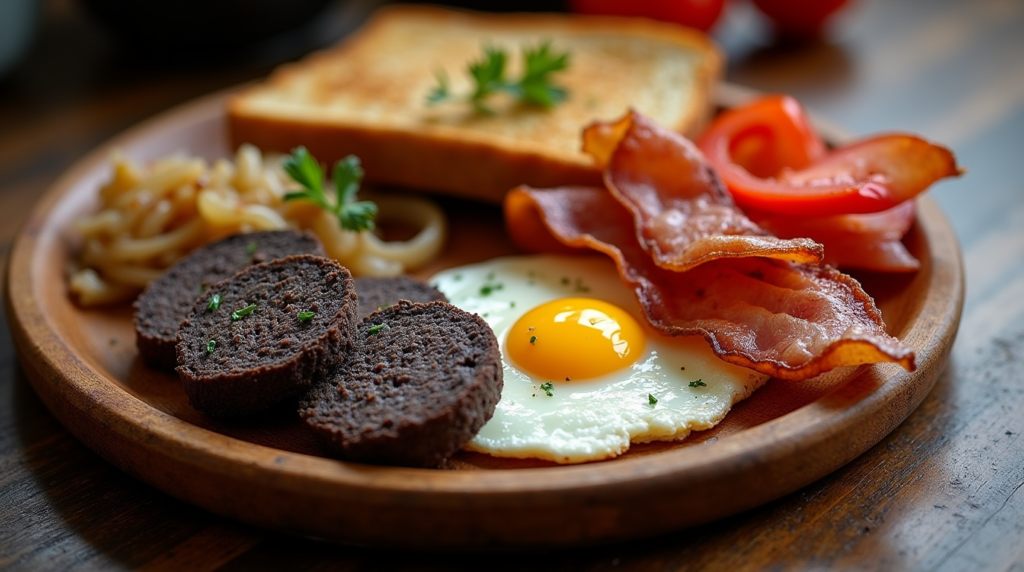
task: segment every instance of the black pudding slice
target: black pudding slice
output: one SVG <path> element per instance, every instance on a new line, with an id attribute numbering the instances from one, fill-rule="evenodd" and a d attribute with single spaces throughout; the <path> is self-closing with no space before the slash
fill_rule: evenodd
<path id="1" fill-rule="evenodd" d="M 212 284 L 228 278 L 248 266 L 295 254 L 325 255 L 322 245 L 314 235 L 286 230 L 237 234 L 198 249 L 171 267 L 158 279 L 150 283 L 133 305 L 137 348 L 148 366 L 172 371 L 176 366 L 176 347 L 178 329 L 196 300 Z"/>
<path id="2" fill-rule="evenodd" d="M 353 344 L 357 319 L 357 299 L 352 278 L 348 270 L 331 259 L 309 255 L 295 255 L 247 268 L 229 279 L 213 285 L 192 307 L 179 330 L 177 348 L 178 372 L 192 407 L 211 416 L 224 417 L 255 413 L 304 392 L 312 379 L 320 379 L 342 361 Z M 220 296 L 219 306 L 215 308 L 208 301 Z"/>
<path id="3" fill-rule="evenodd" d="M 492 416 L 501 393 L 503 382 L 500 352 L 493 331 L 480 317 L 461 310 L 445 302 L 416 303 L 403 301 L 375 312 L 358 325 L 356 346 L 343 365 L 330 376 L 314 385 L 300 404 L 299 413 L 310 427 L 340 458 L 362 462 L 395 465 L 436 467 L 467 443 Z"/>
<path id="4" fill-rule="evenodd" d="M 355 279 L 355 285 L 359 299 L 359 312 L 360 318 L 364 318 L 378 309 L 396 304 L 399 300 L 407 300 L 413 302 L 448 301 L 444 294 L 432 286 L 407 276 L 385 278 L 365 277 Z"/>

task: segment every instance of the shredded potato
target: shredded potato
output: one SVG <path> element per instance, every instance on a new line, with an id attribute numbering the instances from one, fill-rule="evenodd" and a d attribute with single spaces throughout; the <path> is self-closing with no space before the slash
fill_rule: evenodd
<path id="1" fill-rule="evenodd" d="M 358 233 L 341 229 L 337 218 L 305 201 L 283 201 L 285 193 L 297 187 L 281 169 L 281 157 L 263 156 L 254 146 L 242 145 L 233 160 L 218 159 L 211 165 L 201 158 L 177 155 L 161 158 L 145 168 L 115 152 L 111 179 L 99 191 L 100 208 L 96 213 L 76 221 L 75 226 L 85 242 L 69 278 L 69 289 L 80 305 L 90 306 L 130 300 L 150 281 L 196 247 L 235 233 L 288 228 L 309 230 L 318 235 L 328 254 L 360 276 L 394 276 L 423 265 L 440 253 L 446 235 L 446 222 L 442 210 L 422 197 L 377 195 L 379 220 L 399 223 L 421 229 L 411 240 L 386 242 L 370 231 Z"/>

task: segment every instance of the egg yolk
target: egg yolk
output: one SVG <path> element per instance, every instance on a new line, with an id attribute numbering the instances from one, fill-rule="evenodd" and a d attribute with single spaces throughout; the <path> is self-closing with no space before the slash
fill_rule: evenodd
<path id="1" fill-rule="evenodd" d="M 510 328 L 506 341 L 507 356 L 516 366 L 534 376 L 557 382 L 592 378 L 610 373 L 630 365 L 638 359 L 644 348 L 645 339 L 642 328 L 632 316 L 618 307 L 603 301 L 589 298 L 565 298 L 543 304 L 527 312 Z"/>

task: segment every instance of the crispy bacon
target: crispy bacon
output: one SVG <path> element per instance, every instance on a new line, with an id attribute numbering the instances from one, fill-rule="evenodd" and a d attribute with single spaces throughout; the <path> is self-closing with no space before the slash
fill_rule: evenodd
<path id="1" fill-rule="evenodd" d="M 747 210 L 748 216 L 763 228 L 782 238 L 807 237 L 825 246 L 823 262 L 841 268 L 852 268 L 875 271 L 906 272 L 917 270 L 921 264 L 906 248 L 900 240 L 912 226 L 916 209 L 914 200 L 908 200 L 893 208 L 879 213 L 846 215 L 827 217 L 788 217 Z"/>
<path id="2" fill-rule="evenodd" d="M 805 237 L 786 239 L 777 238 L 753 222 L 736 207 L 720 179 L 694 144 L 676 133 L 663 129 L 641 115 L 633 112 L 615 123 L 597 123 L 584 130 L 584 150 L 591 153 L 597 163 L 605 165 L 605 182 L 608 189 L 633 215 L 637 238 L 658 266 L 678 271 L 688 270 L 706 262 L 722 258 L 759 256 L 804 263 L 819 263 L 823 255 L 822 246 Z"/>
<path id="3" fill-rule="evenodd" d="M 651 325 L 666 335 L 702 335 L 721 359 L 784 379 L 801 380 L 838 367 L 866 363 L 897 362 L 908 370 L 914 371 L 914 352 L 886 333 L 878 309 L 856 281 L 836 270 L 761 258 L 729 258 L 708 262 L 683 273 L 658 267 L 635 239 L 632 215 L 603 188 L 578 187 L 540 190 L 522 186 L 507 194 L 505 208 L 508 227 L 517 242 L 523 239 L 521 228 L 545 229 L 562 244 L 572 247 L 584 247 L 603 252 L 614 260 L 624 281 L 632 288 Z"/>

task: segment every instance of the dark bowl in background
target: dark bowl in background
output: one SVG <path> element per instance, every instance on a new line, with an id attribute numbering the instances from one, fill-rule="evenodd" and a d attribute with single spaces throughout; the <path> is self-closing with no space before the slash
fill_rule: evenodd
<path id="1" fill-rule="evenodd" d="M 324 9 L 332 0 L 78 0 L 87 12 L 124 44 L 150 52 L 197 52 L 207 50 L 234 50 L 261 43 L 306 24 Z"/>

